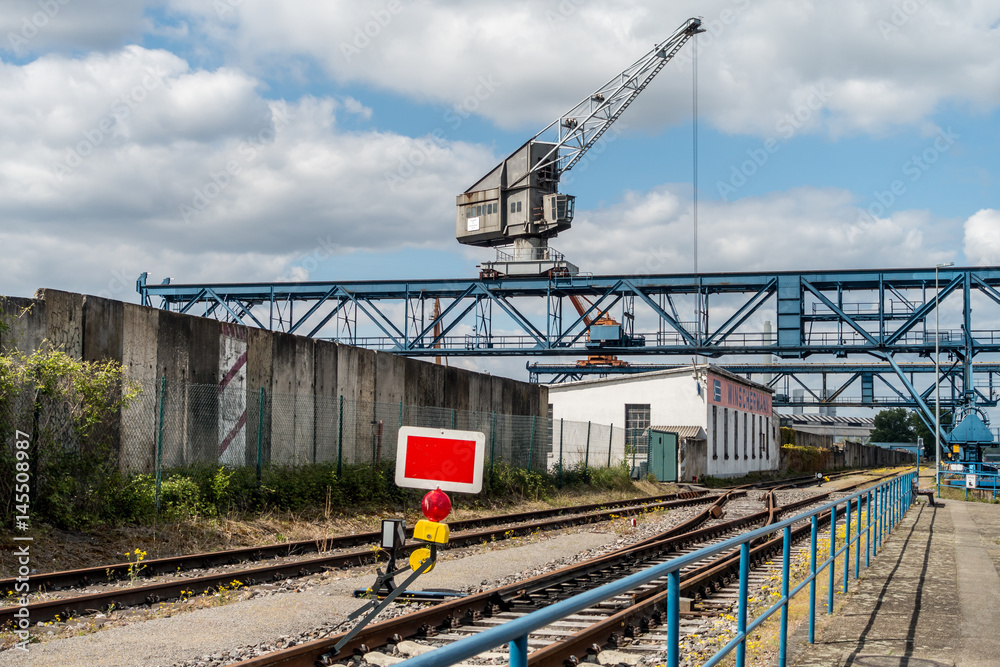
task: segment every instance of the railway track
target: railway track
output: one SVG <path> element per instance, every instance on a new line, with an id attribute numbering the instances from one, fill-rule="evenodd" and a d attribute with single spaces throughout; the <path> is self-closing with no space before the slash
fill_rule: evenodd
<path id="1" fill-rule="evenodd" d="M 732 490 L 695 518 L 651 538 L 597 558 L 482 593 L 444 603 L 369 626 L 355 635 L 335 656 L 331 650 L 346 632 L 237 663 L 242 667 L 335 665 L 371 653 L 375 649 L 414 638 L 435 644 L 452 641 L 508 621 L 552 603 L 664 561 L 776 520 L 779 515 L 827 500 L 830 495 L 873 482 L 868 480 L 849 487 L 823 493 L 779 507 L 774 499 L 777 488 L 766 494 L 765 509 L 752 515 L 708 526 L 732 496 L 746 491 Z M 599 652 L 603 647 L 632 645 L 634 638 L 654 630 L 663 621 L 660 617 L 666 595 L 666 580 L 647 583 L 625 596 L 612 599 L 531 635 L 529 639 L 530 665 L 562 666 L 583 660 L 589 653 Z M 738 576 L 739 554 L 727 553 L 682 572 L 680 595 L 710 601 Z M 752 565 L 760 566 L 782 548 L 780 537 L 754 545 L 751 550 Z M 793 537 L 799 537 L 803 527 L 808 535 L 808 525 L 793 530 Z M 481 657 L 507 657 L 503 651 Z"/>
<path id="2" fill-rule="evenodd" d="M 78 617 L 115 608 L 155 604 L 181 598 L 184 591 L 215 591 L 221 586 L 228 586 L 235 580 L 247 586 L 306 576 L 331 569 L 352 567 L 377 562 L 380 554 L 370 549 L 334 553 L 244 569 L 223 566 L 255 560 L 262 552 L 275 559 L 280 555 L 295 555 L 324 548 L 331 551 L 339 546 L 378 542 L 379 532 L 333 538 L 327 542 L 313 541 L 144 561 L 143 574 L 154 575 L 170 573 L 170 580 L 142 586 L 118 587 L 95 593 L 56 598 L 27 605 L 34 622 L 61 618 Z M 552 530 L 659 510 L 711 503 L 717 497 L 701 490 L 625 501 L 544 510 L 453 522 L 449 524 L 454 531 L 448 546 L 454 548 L 528 535 L 540 530 Z M 60 589 L 94 585 L 128 578 L 128 563 L 117 565 L 35 575 L 30 580 L 35 593 L 50 587 Z M 17 606 L 0 607 L 0 627 L 11 621 Z M 198 568 L 216 568 L 221 570 L 202 576 L 175 576 Z M 406 550 L 406 555 L 421 545 L 412 543 Z M 495 526 L 484 530 L 468 530 L 483 525 Z M 1 586 L 14 580 L 1 580 Z"/>

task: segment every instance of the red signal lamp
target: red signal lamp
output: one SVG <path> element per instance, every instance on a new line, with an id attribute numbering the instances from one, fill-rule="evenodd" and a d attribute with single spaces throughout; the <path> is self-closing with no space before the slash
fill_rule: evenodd
<path id="1" fill-rule="evenodd" d="M 426 493 L 421 502 L 421 509 L 425 517 L 431 521 L 438 522 L 447 517 L 451 510 L 452 506 L 450 499 L 447 494 L 439 489 L 435 489 Z"/>

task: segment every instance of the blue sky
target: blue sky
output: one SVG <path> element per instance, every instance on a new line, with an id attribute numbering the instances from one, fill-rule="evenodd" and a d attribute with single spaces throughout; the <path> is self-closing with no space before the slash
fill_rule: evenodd
<path id="1" fill-rule="evenodd" d="M 982 0 L 941 2 L 860 0 L 838 2 L 591 0 L 476 2 L 453 0 L 319 1 L 197 0 L 12 0 L 0 8 L 0 241 L 7 252 L 0 293 L 25 297 L 43 286 L 135 300 L 134 279 L 141 272 L 179 282 L 472 277 L 491 251 L 461 247 L 454 239 L 454 198 L 524 141 L 693 16 L 702 16 L 710 31 L 688 45 L 623 115 L 613 142 L 564 180 L 563 191 L 578 196 L 575 227 L 551 242 L 586 272 L 609 273 L 641 271 L 653 249 L 678 273 L 692 269 L 692 52 L 699 53 L 699 264 L 706 271 L 927 266 L 948 260 L 964 266 L 1000 264 L 1000 213 L 995 198 L 1000 135 L 1000 5 Z M 410 167 L 401 183 L 388 182 L 404 165 Z"/>

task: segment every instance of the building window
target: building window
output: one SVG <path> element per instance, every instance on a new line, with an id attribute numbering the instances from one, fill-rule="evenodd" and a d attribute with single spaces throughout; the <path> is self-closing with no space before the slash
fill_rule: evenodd
<path id="1" fill-rule="evenodd" d="M 750 444 L 751 456 L 752 459 L 756 459 L 756 415 L 751 415 L 751 431 L 750 436 L 751 440 Z"/>
<path id="2" fill-rule="evenodd" d="M 763 443 L 762 444 L 764 453 L 766 459 L 769 459 L 769 449 L 770 425 L 770 418 L 763 420 L 765 424 L 765 428 L 762 434 Z"/>
<path id="3" fill-rule="evenodd" d="M 728 418 L 728 408 L 723 408 L 722 426 L 723 432 L 723 443 L 724 459 L 728 460 L 730 458 L 729 451 L 729 441 Z"/>
<path id="4" fill-rule="evenodd" d="M 717 422 L 718 412 L 717 405 L 712 405 L 712 459 L 718 459 L 718 427 Z"/>
<path id="5" fill-rule="evenodd" d="M 510 212 L 512 213 L 516 212 L 516 207 L 515 202 L 511 202 L 510 205 Z"/>
<path id="6" fill-rule="evenodd" d="M 634 453 L 640 458 L 644 458 L 647 451 L 647 441 L 648 437 L 647 430 L 650 425 L 650 404 L 625 404 L 626 451 Z"/>
<path id="7" fill-rule="evenodd" d="M 740 457 L 739 452 L 739 413 L 734 411 L 733 446 L 734 444 L 734 458 L 738 461 Z"/>
<path id="8" fill-rule="evenodd" d="M 748 459 L 748 438 L 747 433 L 748 431 L 747 427 L 748 423 L 748 414 L 744 412 L 743 429 L 743 455 L 744 459 Z"/>

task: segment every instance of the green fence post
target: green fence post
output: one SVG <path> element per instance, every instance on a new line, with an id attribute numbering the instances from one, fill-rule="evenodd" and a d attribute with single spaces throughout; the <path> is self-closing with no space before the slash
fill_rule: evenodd
<path id="1" fill-rule="evenodd" d="M 263 416 L 266 403 L 265 388 L 261 385 L 259 396 L 258 414 L 257 435 L 257 448 L 256 475 L 257 483 L 259 489 L 262 479 L 263 447 L 263 429 L 264 421 Z"/>
<path id="2" fill-rule="evenodd" d="M 537 415 L 532 415 L 531 430 L 529 445 L 528 470 L 532 470 L 533 464 L 533 453 L 535 437 L 535 432 L 537 417 Z"/>
<path id="3" fill-rule="evenodd" d="M 452 412 L 451 417 L 451 428 L 452 430 L 456 429 L 456 418 L 457 410 L 453 408 L 451 412 Z"/>
<path id="4" fill-rule="evenodd" d="M 492 486 L 494 479 L 494 469 L 495 447 L 496 423 L 496 411 L 493 411 L 492 418 L 490 452 L 490 480 Z"/>
<path id="5" fill-rule="evenodd" d="M 342 456 L 343 434 L 343 423 L 344 401 L 343 395 L 339 395 L 339 402 L 338 429 L 337 449 L 338 453 L 337 464 L 337 475 L 338 479 L 342 479 Z"/>
<path id="6" fill-rule="evenodd" d="M 612 455 L 613 433 L 613 423 L 612 423 L 609 430 L 610 430 L 609 437 L 607 467 L 610 468 L 611 466 Z"/>
<path id="7" fill-rule="evenodd" d="M 165 404 L 165 397 L 166 377 L 162 375 L 160 384 L 159 401 L 159 408 L 157 434 L 157 445 L 155 467 L 156 480 L 155 481 L 155 506 L 158 513 L 160 507 L 163 447 Z"/>
<path id="8" fill-rule="evenodd" d="M 585 459 L 583 471 L 584 479 L 586 481 L 589 462 L 589 450 L 591 430 L 591 423 L 592 422 L 588 421 L 588 426 L 586 442 L 585 451 Z"/>
<path id="9" fill-rule="evenodd" d="M 560 429 L 559 452 L 558 475 L 558 487 L 562 489 L 563 483 L 563 435 L 564 431 L 563 424 L 563 418 L 560 418 Z"/>

